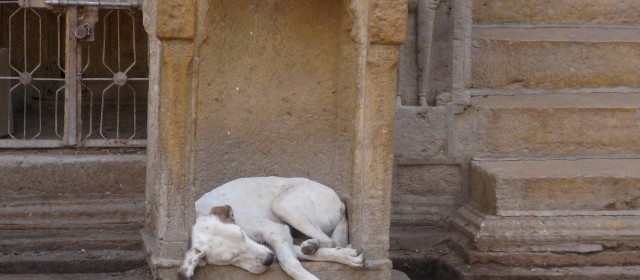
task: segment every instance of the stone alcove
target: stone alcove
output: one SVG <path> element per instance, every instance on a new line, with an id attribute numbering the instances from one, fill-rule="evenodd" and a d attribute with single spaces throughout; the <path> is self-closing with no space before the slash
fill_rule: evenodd
<path id="1" fill-rule="evenodd" d="M 194 220 L 193 201 L 211 188 L 238 177 L 275 175 L 308 177 L 333 187 L 347 201 L 350 225 L 350 242 L 365 253 L 367 269 L 357 270 L 335 264 L 321 263 L 305 263 L 305 267 L 321 278 L 389 279 L 391 266 L 388 256 L 388 242 L 396 68 L 398 45 L 404 41 L 407 1 L 377 0 L 290 1 L 278 0 L 204 1 L 162 0 L 145 2 L 145 25 L 150 35 L 150 116 L 147 179 L 147 208 L 146 225 L 143 235 L 148 259 L 156 277 L 172 278 L 188 245 L 189 229 Z M 237 279 L 253 278 L 250 274 L 237 268 L 208 266 L 197 271 L 196 278 Z M 275 266 L 262 279 L 281 279 L 283 272 Z"/>

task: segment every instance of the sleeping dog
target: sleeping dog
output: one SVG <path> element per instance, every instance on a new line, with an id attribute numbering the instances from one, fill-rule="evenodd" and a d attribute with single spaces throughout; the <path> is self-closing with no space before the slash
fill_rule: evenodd
<path id="1" fill-rule="evenodd" d="M 328 187 L 306 178 L 255 177 L 234 180 L 214 189 L 195 202 L 197 220 L 192 229 L 191 245 L 178 272 L 179 279 L 191 279 L 197 265 L 211 264 L 216 265 L 234 265 L 255 274 L 266 272 L 276 257 L 285 272 L 296 280 L 318 279 L 301 265 L 300 260 L 339 262 L 353 267 L 363 267 L 363 256 L 348 244 L 348 224 L 345 213 L 345 206 L 334 191 Z M 299 245 L 294 244 L 291 231 L 297 231 L 309 237 Z M 268 244 L 269 248 L 259 243 Z"/>

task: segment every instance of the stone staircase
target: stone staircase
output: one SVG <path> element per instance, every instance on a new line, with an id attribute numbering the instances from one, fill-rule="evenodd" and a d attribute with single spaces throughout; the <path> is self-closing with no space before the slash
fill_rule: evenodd
<path id="1" fill-rule="evenodd" d="M 455 244 L 471 267 L 467 279 L 640 279 L 640 140 L 640 76 L 636 73 L 640 66 L 640 18 L 627 12 L 640 8 L 637 1 L 610 1 L 474 0 L 471 58 L 472 106 L 457 117 L 453 134 L 455 150 L 462 155 L 472 158 L 470 170 L 470 201 L 453 217 L 453 225 L 457 233 Z"/>
<path id="2" fill-rule="evenodd" d="M 120 273 L 146 266 L 141 249 L 140 230 L 143 226 L 144 206 L 145 156 L 138 154 L 112 155 L 84 153 L 83 154 L 57 154 L 0 154 L 0 177 L 3 185 L 0 191 L 0 278 L 15 279 L 22 277 L 26 279 L 52 279 L 59 276 L 74 280 L 76 276 L 90 277 L 94 273 Z"/>
<path id="3" fill-rule="evenodd" d="M 459 140 L 466 153 L 478 155 L 471 161 L 470 178 L 470 202 L 459 211 L 453 220 L 454 227 L 462 234 L 456 241 L 468 262 L 475 265 L 472 273 L 482 279 L 515 279 L 523 273 L 517 267 L 537 267 L 542 279 L 563 279 L 571 271 L 579 279 L 586 276 L 575 271 L 584 271 L 596 279 L 638 279 L 640 272 L 635 266 L 640 265 L 640 143 L 636 135 L 640 133 L 640 94 L 622 93 L 550 94 L 478 97 L 473 99 L 473 105 L 462 118 L 467 118 Z M 629 278 L 616 278 L 623 271 Z"/>

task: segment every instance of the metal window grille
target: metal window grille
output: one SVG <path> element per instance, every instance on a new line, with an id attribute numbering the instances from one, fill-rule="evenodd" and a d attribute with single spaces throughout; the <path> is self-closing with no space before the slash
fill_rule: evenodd
<path id="1" fill-rule="evenodd" d="M 0 126 L 0 148 L 112 147 L 146 146 L 146 111 L 148 83 L 147 40 L 142 24 L 142 13 L 135 9 L 110 9 L 74 6 L 39 8 L 30 7 L 29 2 L 22 1 L 0 1 Z"/>

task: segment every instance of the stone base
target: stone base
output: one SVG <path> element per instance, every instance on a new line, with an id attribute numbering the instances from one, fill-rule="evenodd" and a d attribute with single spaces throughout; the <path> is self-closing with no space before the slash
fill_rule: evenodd
<path id="1" fill-rule="evenodd" d="M 582 280 L 586 279 L 595 280 L 623 280 L 640 279 L 640 266 L 625 266 L 603 267 L 574 267 L 552 268 L 543 269 L 539 268 L 521 267 L 512 267 L 496 265 L 483 265 L 481 266 L 474 266 L 468 271 L 464 273 L 461 279 L 468 280 Z"/>
<path id="2" fill-rule="evenodd" d="M 539 267 L 496 264 L 467 264 L 460 255 L 450 251 L 448 248 L 438 249 L 440 253 L 437 259 L 437 269 L 429 268 L 429 259 L 424 257 L 414 256 L 414 261 L 411 267 L 398 267 L 409 274 L 418 277 L 414 279 L 447 280 L 582 280 L 586 279 L 605 280 L 640 279 L 640 266 L 635 265 L 601 266 L 581 266 L 549 267 L 545 268 Z M 402 263 L 407 263 L 407 260 L 403 260 Z"/>
<path id="3" fill-rule="evenodd" d="M 391 279 L 391 263 L 389 262 L 384 269 L 379 268 L 373 269 L 356 269 L 340 264 L 324 262 L 303 262 L 303 266 L 310 272 L 321 279 L 344 280 L 360 280 L 377 279 L 384 280 Z M 267 272 L 259 275 L 252 274 L 239 268 L 232 266 L 217 266 L 209 265 L 196 268 L 194 279 L 202 280 L 207 279 L 223 280 L 225 279 L 232 280 L 274 280 L 291 279 L 276 262 Z M 155 279 L 176 279 L 176 274 L 178 267 L 158 267 L 154 269 L 154 276 L 157 275 Z"/>
<path id="4" fill-rule="evenodd" d="M 385 260 L 365 261 L 365 268 L 359 269 L 340 264 L 327 262 L 302 262 L 303 266 L 310 272 L 321 279 L 344 280 L 377 280 L 375 279 L 386 280 L 391 279 L 391 275 L 392 265 L 390 260 L 386 259 Z M 223 280 L 251 280 L 255 279 L 266 280 L 273 280 L 290 279 L 276 261 L 267 272 L 259 275 L 252 274 L 239 268 L 232 266 L 217 266 L 209 265 L 198 267 L 195 272 L 193 279 L 202 280 L 208 279 Z M 157 249 L 154 239 L 142 230 L 143 247 L 145 256 L 155 279 L 177 279 L 177 271 L 183 259 L 166 259 L 157 257 Z"/>
<path id="5" fill-rule="evenodd" d="M 465 260 L 470 267 L 464 274 L 470 277 L 466 279 L 640 279 L 640 218 L 634 215 L 622 216 L 609 215 L 595 216 L 550 216 L 542 217 L 528 216 L 510 217 L 487 215 L 468 205 L 459 210 L 453 220 L 453 226 L 456 230 L 453 240 L 453 247 Z"/>

